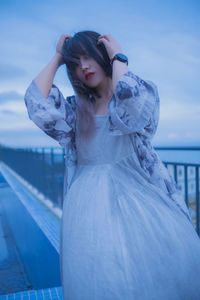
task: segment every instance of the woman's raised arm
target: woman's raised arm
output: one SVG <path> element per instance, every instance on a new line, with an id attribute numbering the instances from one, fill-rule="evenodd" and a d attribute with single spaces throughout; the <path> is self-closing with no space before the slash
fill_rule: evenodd
<path id="1" fill-rule="evenodd" d="M 50 62 L 46 65 L 34 80 L 40 90 L 47 99 L 53 83 L 53 82 L 56 72 L 60 65 L 64 64 L 64 62 L 63 57 L 61 53 L 62 47 L 66 39 L 70 38 L 70 35 L 68 34 L 62 34 L 57 44 L 56 51 L 55 55 L 53 57 Z"/>
<path id="2" fill-rule="evenodd" d="M 57 69 L 63 63 L 63 59 L 61 53 L 60 53 L 63 43 L 66 37 L 62 35 L 58 43 L 55 56 L 53 58 L 50 62 L 39 74 L 31 83 L 27 89 L 25 94 L 24 99 L 27 109 L 29 118 L 41 129 L 48 135 L 54 139 L 58 141 L 61 146 L 66 146 L 71 139 L 74 134 L 75 130 L 75 122 L 76 118 L 75 107 L 72 107 L 71 101 L 66 100 L 61 92 L 53 82 L 54 77 Z"/>

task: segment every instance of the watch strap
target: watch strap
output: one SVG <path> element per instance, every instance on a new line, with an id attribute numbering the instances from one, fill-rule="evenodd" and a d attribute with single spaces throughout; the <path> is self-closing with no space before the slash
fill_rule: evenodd
<path id="1" fill-rule="evenodd" d="M 127 56 L 125 56 L 125 55 L 121 53 L 118 53 L 114 55 L 114 57 L 110 59 L 110 64 L 112 65 L 114 61 L 114 60 L 118 60 L 122 62 L 125 62 L 128 66 L 128 60 Z M 119 57 L 119 54 L 124 56 L 125 58 L 125 61 L 124 59 Z"/>

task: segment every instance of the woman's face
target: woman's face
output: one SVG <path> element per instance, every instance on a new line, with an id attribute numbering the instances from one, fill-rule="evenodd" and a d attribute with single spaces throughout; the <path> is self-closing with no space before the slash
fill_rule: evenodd
<path id="1" fill-rule="evenodd" d="M 75 69 L 76 75 L 80 81 L 84 83 L 87 86 L 91 88 L 95 88 L 99 86 L 105 79 L 105 75 L 104 71 L 98 63 L 91 57 L 86 54 L 84 55 L 80 55 L 79 58 L 79 65 L 77 65 Z M 89 73 L 92 73 L 90 76 Z"/>

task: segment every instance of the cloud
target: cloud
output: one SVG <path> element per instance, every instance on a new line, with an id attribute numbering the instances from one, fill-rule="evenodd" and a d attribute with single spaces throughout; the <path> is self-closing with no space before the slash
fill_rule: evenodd
<path id="1" fill-rule="evenodd" d="M 177 134 L 173 132 L 170 132 L 168 135 L 168 139 L 176 139 L 177 138 Z"/>
<path id="2" fill-rule="evenodd" d="M 200 104 L 196 105 L 191 103 L 192 104 L 188 104 L 179 102 L 180 103 L 174 102 L 175 103 L 169 102 L 171 103 L 161 103 L 160 106 L 160 117 L 162 121 L 169 122 L 173 121 L 177 123 L 177 124 L 182 121 L 186 124 L 190 123 L 194 124 L 195 128 L 197 125 L 197 123 L 200 127 Z"/>
<path id="3" fill-rule="evenodd" d="M 10 101 L 14 101 L 14 102 L 18 101 L 22 101 L 24 96 L 15 91 L 7 91 L 9 92 L 4 92 L 0 93 L 0 104 Z"/>
<path id="4" fill-rule="evenodd" d="M 1 70 L 0 74 L 0 78 L 2 81 L 2 79 L 4 80 L 16 78 L 26 76 L 27 74 L 27 72 L 22 68 L 17 66 L 6 64 L 1 63 L 0 66 L 0 70 Z"/>
<path id="5" fill-rule="evenodd" d="M 12 116 L 15 115 L 13 116 L 18 115 L 16 112 L 10 110 L 2 109 L 4 110 L 0 110 L 0 114 L 6 115 L 4 114 Z"/>
<path id="6" fill-rule="evenodd" d="M 199 98 L 200 90 L 199 79 L 200 75 L 199 71 L 200 67 L 200 44 L 199 37 L 194 34 L 185 33 L 174 30 L 174 32 L 170 31 L 162 32 L 164 30 L 161 23 L 161 31 L 151 35 L 149 33 L 141 32 L 135 34 L 135 40 L 130 42 L 129 49 L 130 65 L 133 60 L 133 70 L 145 79 L 152 80 L 157 86 L 160 94 L 166 101 L 166 103 L 177 101 L 188 103 L 199 103 Z"/>

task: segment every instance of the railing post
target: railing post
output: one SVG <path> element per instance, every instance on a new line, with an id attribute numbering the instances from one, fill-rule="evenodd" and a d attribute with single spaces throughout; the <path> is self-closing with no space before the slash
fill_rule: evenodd
<path id="1" fill-rule="evenodd" d="M 174 178 L 177 184 L 177 165 L 174 165 Z"/>
<path id="2" fill-rule="evenodd" d="M 42 147 L 42 151 L 41 156 L 42 160 L 41 158 L 42 162 L 41 163 L 43 167 L 42 166 L 43 172 L 42 171 L 43 175 L 42 180 L 43 184 L 43 190 L 46 191 L 46 186 L 47 188 L 46 182 L 47 178 L 46 173 L 46 169 L 45 154 L 45 149 L 46 148 Z"/>
<path id="3" fill-rule="evenodd" d="M 51 148 L 51 167 L 52 179 L 51 177 L 52 181 L 51 179 L 52 184 L 51 186 L 52 190 L 51 188 L 52 199 L 54 204 L 57 203 L 56 195 L 55 190 L 55 182 L 56 178 L 55 177 L 54 162 L 54 150 L 55 149 Z"/>
<path id="4" fill-rule="evenodd" d="M 185 195 L 185 201 L 188 207 L 189 204 L 188 203 L 188 176 L 187 172 L 188 166 L 186 165 L 184 165 L 184 181 Z"/>
<path id="5" fill-rule="evenodd" d="M 199 192 L 199 167 L 195 167 L 195 175 L 196 191 L 196 230 L 199 236 L 199 195 L 200 197 Z"/>

